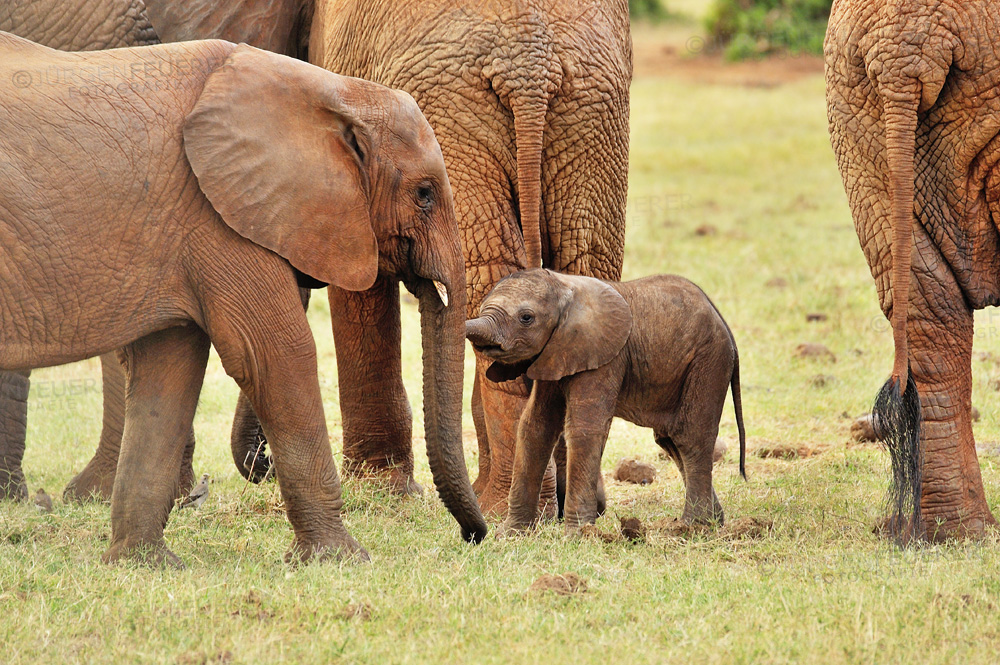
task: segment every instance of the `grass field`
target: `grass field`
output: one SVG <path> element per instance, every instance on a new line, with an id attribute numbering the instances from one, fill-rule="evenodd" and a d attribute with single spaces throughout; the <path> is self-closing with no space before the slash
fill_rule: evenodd
<path id="1" fill-rule="evenodd" d="M 372 565 L 315 565 L 294 569 L 279 562 L 292 537 L 274 486 L 246 486 L 229 460 L 228 435 L 237 390 L 213 356 L 197 418 L 196 472 L 213 474 L 212 495 L 201 510 L 172 514 L 166 536 L 187 567 L 181 572 L 99 564 L 109 536 L 108 507 L 66 505 L 57 496 L 55 512 L 41 516 L 29 505 L 0 505 L 0 663 L 153 662 L 576 663 L 995 662 L 1000 640 L 996 619 L 1000 597 L 1000 548 L 997 538 L 900 552 L 871 534 L 886 484 L 886 459 L 876 447 L 851 444 L 848 426 L 867 407 L 891 366 L 891 339 L 855 234 L 827 137 L 821 68 L 813 61 L 757 63 L 712 73 L 713 58 L 686 59 L 685 47 L 701 30 L 695 20 L 635 28 L 637 70 L 632 90 L 632 142 L 626 278 L 669 271 L 700 283 L 728 319 L 740 348 L 745 412 L 751 452 L 785 446 L 799 452 L 797 459 L 748 458 L 749 483 L 736 476 L 735 419 L 727 408 L 721 433 L 730 443 L 729 455 L 716 469 L 715 486 L 733 527 L 685 535 L 659 521 L 680 516 L 684 491 L 675 467 L 658 456 L 650 431 L 615 423 L 604 461 L 610 508 L 597 526 L 612 533 L 621 517 L 639 517 L 650 529 L 644 543 L 565 540 L 559 524 L 547 524 L 529 538 L 465 546 L 456 526 L 432 491 L 420 499 L 400 499 L 348 478 L 346 524 L 372 554 Z M 91 455 L 100 430 L 99 364 L 91 361 L 34 374 L 25 469 L 32 492 L 41 485 L 55 496 Z M 321 355 L 321 379 L 335 452 L 341 450 L 336 372 L 326 299 L 316 298 L 309 313 Z M 982 414 L 975 436 L 991 452 L 1000 438 L 1000 401 L 991 385 L 1000 371 L 987 354 L 976 354 L 974 402 Z M 418 432 L 422 432 L 419 343 L 416 304 L 405 298 L 404 366 Z M 658 479 L 648 487 L 627 486 L 609 479 L 616 460 L 627 455 L 656 464 Z M 587 591 L 566 596 L 528 591 L 540 574 L 574 572 L 586 581 Z M 977 321 L 976 351 L 1000 356 L 1000 324 L 986 311 Z M 989 504 L 997 512 L 1000 457 L 980 455 Z M 807 341 L 828 346 L 837 360 L 797 358 L 796 346 Z M 466 414 L 467 460 L 474 475 L 476 450 L 472 419 Z M 419 482 L 432 487 L 421 440 L 416 440 Z M 686 0 L 674 12 L 698 12 L 703 2 Z M 826 314 L 826 321 L 806 322 L 811 313 Z"/>

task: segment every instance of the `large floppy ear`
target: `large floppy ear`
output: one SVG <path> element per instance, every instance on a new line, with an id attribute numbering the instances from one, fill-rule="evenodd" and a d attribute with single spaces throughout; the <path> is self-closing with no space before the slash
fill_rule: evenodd
<path id="1" fill-rule="evenodd" d="M 367 169 L 371 158 L 372 137 L 345 101 L 353 81 L 309 64 L 240 44 L 217 70 L 209 75 L 199 99 L 183 125 L 185 151 L 203 192 L 227 225 L 246 238 L 277 253 L 310 277 L 350 290 L 365 290 L 373 284 L 378 271 L 378 249 L 370 218 Z"/>
<path id="2" fill-rule="evenodd" d="M 632 328 L 632 312 L 626 301 L 613 287 L 596 278 L 550 273 L 561 292 L 559 300 L 560 318 L 541 354 L 527 370 L 528 379 L 554 381 L 576 373 L 601 367 L 615 358 L 625 345 Z"/>

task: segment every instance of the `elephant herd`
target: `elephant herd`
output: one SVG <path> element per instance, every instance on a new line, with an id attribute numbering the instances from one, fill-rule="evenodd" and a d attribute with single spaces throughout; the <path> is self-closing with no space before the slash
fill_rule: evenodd
<path id="1" fill-rule="evenodd" d="M 65 490 L 67 499 L 111 499 L 112 539 L 104 560 L 139 555 L 177 564 L 162 535 L 174 499 L 192 486 L 193 418 L 211 344 L 241 391 L 231 437 L 234 462 L 255 483 L 276 472 L 295 536 L 289 557 L 368 556 L 340 521 L 341 496 L 320 399 L 314 342 L 303 312 L 312 288 L 327 287 L 338 365 L 346 474 L 383 481 L 398 494 L 422 493 L 413 476 L 412 417 L 402 381 L 399 282 L 420 300 L 427 452 L 436 489 L 468 541 L 479 542 L 488 530 L 482 513 L 505 514 L 510 494 L 520 510 L 555 512 L 557 485 L 564 490 L 566 443 L 553 429 L 525 487 L 517 424 L 543 388 L 517 371 L 497 381 L 488 344 L 478 341 L 472 408 L 479 448 L 479 477 L 470 484 L 460 436 L 466 323 L 502 279 L 533 266 L 613 283 L 620 278 L 623 257 L 632 58 L 627 0 L 421 0 L 13 0 L 0 7 L 0 494 L 22 499 L 29 369 L 102 355 L 104 426 L 95 456 Z M 972 311 L 1000 301 L 1000 170 L 996 0 L 917 2 L 835 0 L 825 45 L 829 130 L 861 243 L 894 333 L 896 362 L 873 413 L 892 458 L 894 507 L 889 526 L 900 539 L 977 535 L 995 523 L 984 494 L 971 429 Z M 735 344 L 724 320 L 701 318 L 719 340 L 724 380 L 710 398 L 714 429 L 731 379 L 742 433 Z M 721 518 L 709 467 L 688 488 L 687 517 Z M 596 517 L 600 487 L 591 486 L 582 500 L 572 491 L 574 521 Z M 683 469 L 687 455 L 661 430 L 656 437 Z"/>

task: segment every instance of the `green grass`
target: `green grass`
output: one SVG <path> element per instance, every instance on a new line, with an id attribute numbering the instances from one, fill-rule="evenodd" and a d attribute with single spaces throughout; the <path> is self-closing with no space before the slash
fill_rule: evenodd
<path id="1" fill-rule="evenodd" d="M 465 546 L 455 525 L 435 496 L 404 500 L 347 478 L 347 527 L 372 553 L 372 565 L 315 565 L 294 569 L 280 562 L 292 536 L 273 486 L 245 486 L 228 457 L 228 435 L 236 390 L 213 356 L 197 418 L 196 472 L 213 474 L 212 496 L 201 510 L 173 514 L 165 535 L 188 568 L 181 572 L 99 564 L 109 533 L 108 507 L 57 504 L 54 514 L 40 515 L 29 505 L 0 505 L 0 662 L 203 662 L 528 663 L 993 662 L 1000 642 L 995 620 L 1000 590 L 1000 549 L 995 534 L 982 543 L 959 543 L 901 552 L 870 534 L 886 487 L 886 460 L 876 447 L 848 445 L 850 419 L 866 409 L 891 365 L 891 343 L 852 224 L 826 133 L 822 80 L 817 76 L 766 90 L 637 77 L 633 87 L 631 176 L 626 278 L 667 271 L 687 275 L 711 295 L 733 328 L 741 352 L 744 402 L 751 449 L 782 443 L 822 450 L 822 454 L 798 460 L 748 459 L 749 483 L 737 479 L 734 418 L 728 409 L 722 423 L 731 451 L 716 471 L 716 489 L 731 521 L 754 519 L 774 524 L 763 533 L 736 537 L 726 530 L 683 537 L 653 528 L 644 544 L 564 539 L 558 524 L 547 524 L 529 538 Z M 32 491 L 40 485 L 56 495 L 92 453 L 100 428 L 100 395 L 82 381 L 100 378 L 96 360 L 35 373 L 25 468 Z M 607 475 L 621 456 L 634 456 L 657 465 L 658 480 L 647 488 L 608 482 L 609 510 L 598 526 L 613 531 L 619 516 L 637 516 L 648 524 L 681 514 L 683 489 L 673 464 L 659 458 L 650 432 L 616 421 L 603 463 Z M 341 450 L 336 374 L 326 301 L 318 297 L 309 312 L 321 354 L 321 379 L 334 450 Z M 1000 372 L 991 361 L 976 360 L 974 402 L 984 415 L 974 431 L 981 442 L 1000 441 L 998 402 L 989 384 Z M 422 432 L 417 314 L 413 300 L 404 298 L 405 372 L 418 432 Z M 540 574 L 570 571 L 586 579 L 588 592 L 569 597 L 527 592 Z M 986 312 L 980 319 L 975 349 L 1000 355 L 997 322 Z M 838 357 L 835 363 L 794 358 L 801 342 L 825 343 Z M 980 459 L 991 507 L 1000 499 L 995 456 Z M 466 414 L 468 464 L 475 474 L 476 452 L 471 417 Z M 430 473 L 417 440 L 418 481 L 431 488 Z M 369 603 L 371 618 L 344 618 L 344 607 Z M 812 311 L 828 314 L 826 322 L 806 323 Z M 775 277 L 787 281 L 784 288 L 766 286 Z"/>

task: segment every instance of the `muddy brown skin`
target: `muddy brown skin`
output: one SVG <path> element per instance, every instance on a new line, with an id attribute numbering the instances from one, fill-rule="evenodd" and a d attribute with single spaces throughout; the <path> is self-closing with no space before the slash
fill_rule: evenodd
<path id="1" fill-rule="evenodd" d="M 893 455 L 894 497 L 904 499 L 913 492 L 915 499 L 893 507 L 891 518 L 909 536 L 933 540 L 979 535 L 996 522 L 986 501 L 971 423 L 973 310 L 1000 303 L 1000 236 L 996 224 L 1000 211 L 997 138 L 1000 134 L 1000 53 L 997 48 L 1000 19 L 995 1 L 899 2 L 838 0 L 833 6 L 824 47 L 829 130 L 860 242 L 874 279 L 883 312 L 892 322 L 896 350 L 891 382 L 882 393 L 884 408 L 906 417 L 882 419 L 897 426 L 882 432 Z M 900 389 L 912 378 L 916 395 Z M 912 412 L 903 407 L 907 398 L 914 400 Z"/>
<path id="2" fill-rule="evenodd" d="M 461 230 L 470 317 L 497 280 L 528 265 L 525 249 L 544 258 L 544 265 L 566 272 L 618 280 L 622 265 L 627 187 L 629 88 L 633 68 L 627 0 L 524 0 L 516 2 L 433 0 L 405 3 L 383 0 L 232 0 L 8 0 L 25 36 L 60 48 L 83 49 L 96 40 L 76 30 L 84 25 L 108 47 L 110 38 L 147 38 L 146 20 L 164 42 L 217 37 L 301 57 L 308 51 L 309 61 L 338 73 L 360 77 L 410 92 L 433 126 L 452 180 L 455 210 Z M 398 275 L 381 274 L 373 287 L 362 293 L 328 288 L 337 352 L 346 473 L 380 476 L 401 494 L 421 491 L 413 478 L 412 417 L 401 377 Z M 479 443 L 479 474 L 474 486 L 484 509 L 504 514 L 512 469 L 516 424 L 529 391 L 522 380 L 497 385 L 482 378 L 488 363 L 478 358 L 472 410 Z M 233 453 L 242 474 L 249 475 L 242 462 L 258 450 L 260 430 L 248 401 L 241 399 L 233 434 Z M 117 450 L 112 427 L 78 487 L 99 490 Z M 546 477 L 544 495 L 554 500 L 555 470 Z M 79 20 L 53 21 L 77 11 Z"/>
<path id="3" fill-rule="evenodd" d="M 741 474 L 744 470 L 745 442 L 740 396 L 738 355 L 732 333 L 714 306 L 697 286 L 678 276 L 656 276 L 624 283 L 616 283 L 534 269 L 505 278 L 484 300 L 478 317 L 466 322 L 466 335 L 478 352 L 493 360 L 486 377 L 501 381 L 523 374 L 534 383 L 529 402 L 519 424 L 509 515 L 497 534 L 528 529 L 538 520 L 538 498 L 543 474 L 560 432 L 565 436 L 567 451 L 567 488 L 564 514 L 568 533 L 594 522 L 598 516 L 600 463 L 612 418 L 621 417 L 640 426 L 652 428 L 656 441 L 678 465 L 687 488 L 683 520 L 702 523 L 723 522 L 723 511 L 712 487 L 712 458 L 727 391 L 732 387 L 741 444 Z"/>
<path id="4" fill-rule="evenodd" d="M 127 374 L 125 423 L 112 500 L 112 542 L 104 558 L 109 561 L 150 549 L 157 561 L 176 562 L 162 538 L 212 342 L 226 370 L 252 402 L 273 447 L 281 490 L 295 534 L 290 557 L 367 556 L 342 525 L 340 485 L 330 449 L 317 378 L 315 348 L 299 295 L 296 271 L 349 290 L 368 289 L 382 270 L 408 275 L 419 295 L 427 327 L 438 330 L 431 378 L 461 370 L 463 303 L 460 245 L 444 163 L 431 129 L 410 96 L 361 80 L 338 76 L 290 58 L 226 42 L 197 42 L 81 54 L 60 53 L 5 34 L 0 35 L 0 122 L 7 127 L 45 126 L 46 131 L 7 132 L 0 139 L 0 227 L 6 239 L 0 251 L 0 275 L 17 276 L 1 285 L 0 369 L 15 370 L 66 363 L 118 349 Z M 457 474 L 454 451 L 438 451 L 445 462 L 432 469 L 446 488 L 442 494 L 469 537 L 482 537 L 486 529 L 464 470 Z M 458 302 L 445 308 L 430 281 L 440 281 Z M 58 78 L 33 77 L 26 86 L 17 72 L 61 72 Z M 447 431 L 449 414 L 432 405 L 436 425 Z M 86 159 L 65 160 L 65 154 L 87 155 Z M 61 112 L 72 102 L 74 114 Z"/>

